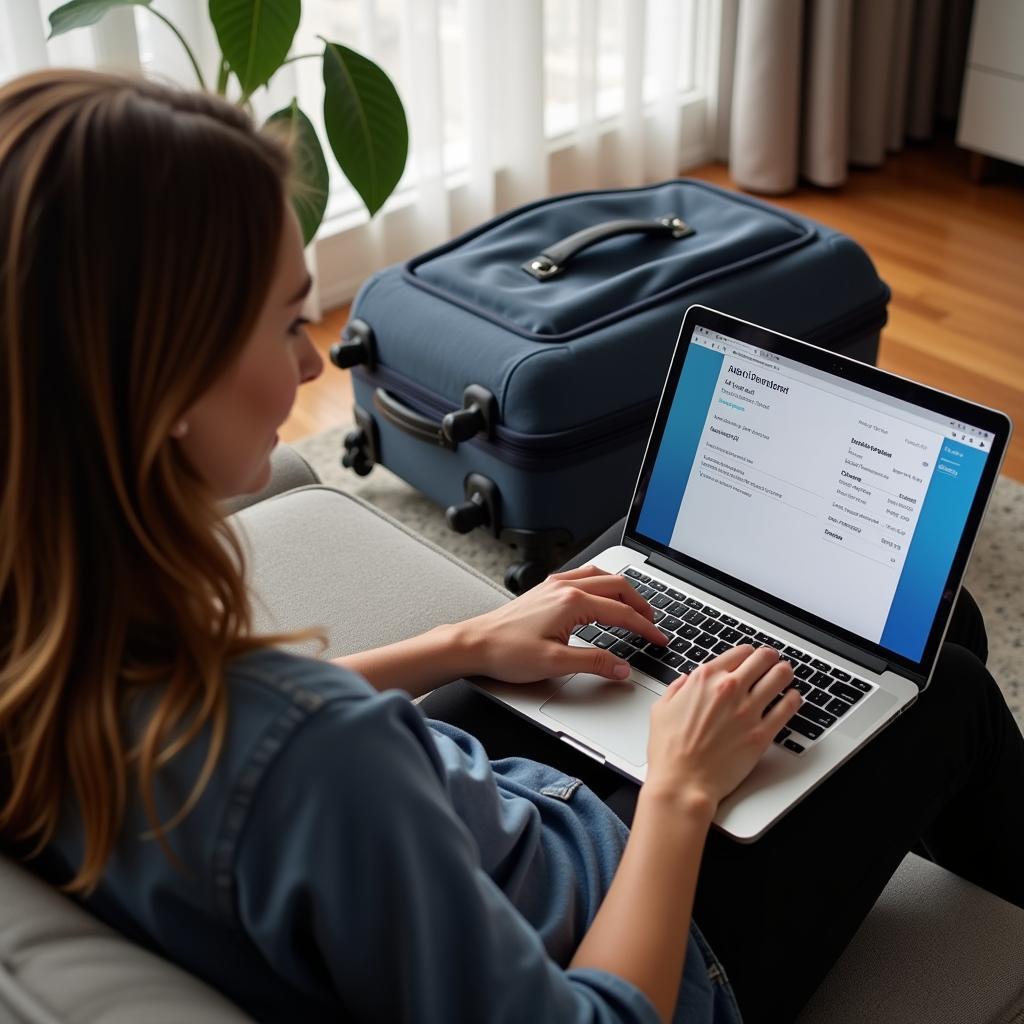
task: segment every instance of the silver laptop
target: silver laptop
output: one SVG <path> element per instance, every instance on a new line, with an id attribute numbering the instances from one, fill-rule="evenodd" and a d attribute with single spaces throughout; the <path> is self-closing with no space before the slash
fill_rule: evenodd
<path id="1" fill-rule="evenodd" d="M 621 540 L 593 560 L 600 569 L 623 574 L 652 607 L 669 646 L 656 647 L 621 627 L 582 626 L 569 642 L 610 648 L 634 667 L 625 684 L 582 673 L 523 686 L 478 680 L 480 689 L 583 753 L 641 783 L 645 777 L 650 708 L 672 679 L 737 644 L 772 645 L 792 662 L 804 703 L 746 779 L 720 806 L 714 824 L 739 841 L 753 841 L 926 691 L 968 560 L 1012 430 L 1005 415 L 710 309 L 692 305 L 685 314 Z"/>

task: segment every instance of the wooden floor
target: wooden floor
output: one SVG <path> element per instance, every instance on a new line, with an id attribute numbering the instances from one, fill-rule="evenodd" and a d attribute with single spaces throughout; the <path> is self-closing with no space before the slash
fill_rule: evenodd
<path id="1" fill-rule="evenodd" d="M 882 169 L 854 171 L 841 191 L 802 186 L 797 193 L 771 200 L 836 228 L 860 242 L 893 292 L 887 327 L 883 330 L 879 363 L 887 369 L 1008 412 L 1020 430 L 1007 456 L 1003 472 L 1024 482 L 1024 171 L 997 163 L 985 184 L 972 184 L 968 177 L 968 155 L 945 141 L 912 149 L 890 158 Z M 291 417 L 281 429 L 282 438 L 293 441 L 351 419 L 351 387 L 348 374 L 328 365 L 320 379 L 302 389 Z M 347 320 L 348 306 L 328 313 L 320 324 L 311 326 L 311 335 L 325 354 Z M 726 166 L 712 165 L 687 173 L 725 187 L 732 187 Z"/>

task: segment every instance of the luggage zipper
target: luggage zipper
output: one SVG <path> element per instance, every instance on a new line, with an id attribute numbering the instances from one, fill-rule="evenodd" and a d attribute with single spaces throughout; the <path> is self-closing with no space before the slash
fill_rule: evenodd
<path id="1" fill-rule="evenodd" d="M 848 312 L 806 334 L 803 339 L 820 347 L 831 348 L 848 337 L 856 337 L 869 331 L 883 328 L 887 321 L 887 306 L 891 293 L 890 289 L 883 282 L 883 293 L 859 307 L 852 313 Z"/>
<path id="2" fill-rule="evenodd" d="M 523 468 L 553 469 L 586 454 L 591 448 L 606 448 L 612 437 L 620 444 L 647 437 L 658 405 L 656 398 L 623 409 L 586 425 L 555 433 L 531 434 L 515 431 L 498 423 L 493 440 L 478 436 L 467 442 L 490 451 L 505 461 Z M 383 387 L 405 402 L 415 411 L 439 419 L 462 406 L 438 399 L 433 392 L 386 366 L 378 364 L 373 374 L 359 366 L 351 371 L 377 386 Z M 826 348 L 847 336 L 855 337 L 869 330 L 880 329 L 887 321 L 886 304 L 889 292 L 886 287 L 885 294 L 862 306 L 853 317 L 847 313 L 805 335 L 806 341 Z"/>
<path id="3" fill-rule="evenodd" d="M 542 463 L 544 468 L 553 469 L 561 463 L 585 454 L 591 448 L 606 446 L 611 437 L 622 443 L 631 440 L 633 433 L 643 438 L 649 430 L 658 404 L 654 398 L 602 417 L 599 421 L 564 431 L 541 434 L 529 434 L 513 430 L 500 424 L 496 427 L 493 441 L 479 436 L 467 443 L 489 449 L 505 460 L 517 465 Z M 439 419 L 462 406 L 439 400 L 433 393 L 386 366 L 379 364 L 372 374 L 360 366 L 351 371 L 373 384 L 391 392 L 415 411 Z"/>

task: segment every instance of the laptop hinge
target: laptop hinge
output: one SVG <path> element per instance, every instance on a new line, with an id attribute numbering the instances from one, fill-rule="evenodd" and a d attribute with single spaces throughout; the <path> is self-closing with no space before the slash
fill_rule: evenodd
<path id="1" fill-rule="evenodd" d="M 760 617 L 768 619 L 782 627 L 873 672 L 880 674 L 890 669 L 920 685 L 924 682 L 903 668 L 891 666 L 887 660 L 865 651 L 795 617 L 786 614 L 761 601 L 667 558 L 659 553 L 650 552 L 647 560 L 649 564 L 740 607 Z"/>
<path id="2" fill-rule="evenodd" d="M 589 747 L 580 741 L 564 733 L 560 732 L 556 734 L 560 740 L 581 753 L 603 765 L 606 763 L 606 758 L 595 750 Z"/>

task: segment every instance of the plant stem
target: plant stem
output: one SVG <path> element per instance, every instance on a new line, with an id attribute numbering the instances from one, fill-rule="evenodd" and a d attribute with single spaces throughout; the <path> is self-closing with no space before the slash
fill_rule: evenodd
<path id="1" fill-rule="evenodd" d="M 282 62 L 282 66 L 288 63 L 304 59 L 322 57 L 322 53 L 309 53 L 307 54 L 296 55 L 288 58 Z"/>
<path id="2" fill-rule="evenodd" d="M 165 23 L 179 40 L 184 48 L 191 62 L 197 76 L 201 89 L 206 92 L 207 87 L 198 63 L 193 52 L 184 38 L 174 24 L 167 18 L 159 12 L 146 4 L 146 9 L 161 21 Z"/>
<path id="3" fill-rule="evenodd" d="M 230 70 L 227 60 L 222 57 L 218 76 L 217 89 L 217 94 L 221 96 L 225 96 Z"/>

